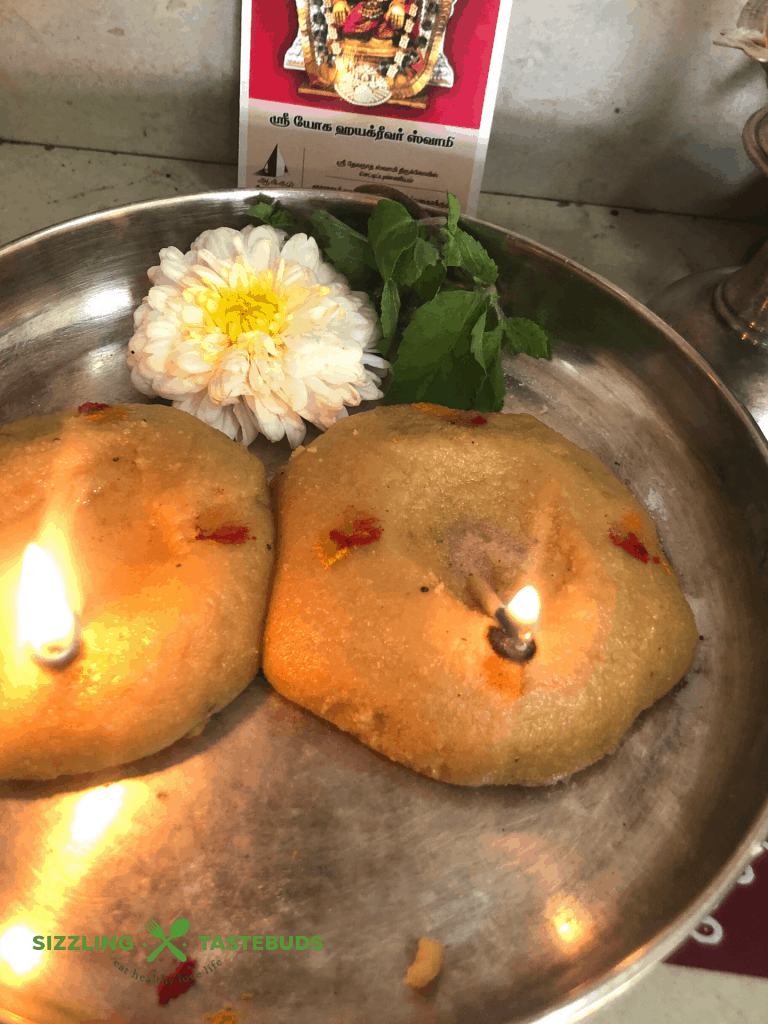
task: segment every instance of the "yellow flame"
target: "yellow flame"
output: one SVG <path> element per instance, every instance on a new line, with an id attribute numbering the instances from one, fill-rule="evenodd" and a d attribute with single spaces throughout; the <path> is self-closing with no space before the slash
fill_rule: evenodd
<path id="1" fill-rule="evenodd" d="M 84 794 L 77 803 L 71 829 L 71 839 L 77 843 L 93 842 L 102 834 L 118 813 L 122 805 L 125 794 L 124 785 L 113 785 L 95 789 Z"/>
<path id="2" fill-rule="evenodd" d="M 18 978 L 28 974 L 39 964 L 43 956 L 43 950 L 34 950 L 33 945 L 33 939 L 35 934 L 28 926 L 21 924 L 14 924 L 0 936 L 0 966 L 2 974 L 6 976 L 4 980 L 10 981 L 7 968 Z"/>
<path id="3" fill-rule="evenodd" d="M 522 588 L 509 603 L 507 609 L 510 615 L 521 624 L 528 625 L 534 624 L 539 617 L 541 605 L 540 599 L 535 587 L 529 585 Z"/>
<path id="4" fill-rule="evenodd" d="M 75 627 L 74 616 L 68 602 L 63 575 L 54 558 L 41 547 L 34 543 L 28 545 L 23 558 L 17 601 L 17 633 L 18 645 L 22 648 L 29 644 L 39 653 L 48 644 L 54 643 L 66 646 L 71 642 Z"/>

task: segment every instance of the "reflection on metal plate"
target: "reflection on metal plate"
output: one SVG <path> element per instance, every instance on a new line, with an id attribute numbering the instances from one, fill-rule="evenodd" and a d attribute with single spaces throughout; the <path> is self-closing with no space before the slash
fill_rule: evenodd
<path id="1" fill-rule="evenodd" d="M 0 833 L 6 845 L 0 872 L 0 1018 L 54 1024 L 86 1021 L 189 1024 L 232 1004 L 249 1021 L 295 1024 L 457 1024 L 576 1020 L 604 1003 L 676 947 L 738 878 L 768 826 L 764 780 L 768 774 L 768 640 L 765 591 L 768 461 L 760 434 L 696 354 L 662 323 L 612 286 L 547 249 L 505 231 L 469 221 L 499 262 L 504 295 L 518 314 L 542 321 L 560 341 L 552 364 L 522 357 L 506 365 L 507 411 L 528 411 L 602 459 L 641 498 L 654 493 L 661 539 L 694 609 L 703 642 L 687 680 L 640 716 L 614 754 L 551 788 L 459 788 L 414 775 L 280 697 L 260 677 L 198 736 L 140 762 L 87 777 L 0 785 Z M 145 203 L 52 228 L 0 251 L 0 407 L 6 420 L 89 401 L 141 401 L 131 387 L 121 348 L 161 246 L 187 247 L 203 228 L 245 224 L 253 192 L 231 191 Z M 415 993 L 401 982 L 421 936 L 437 938 L 445 948 L 444 970 L 431 989 Z M 372 197 L 280 192 L 280 200 L 305 211 L 313 204 L 372 206 Z M 157 977 L 184 971 L 173 947 L 197 963 L 182 993 L 159 1006 Z M 76 948 L 35 950 L 37 936 L 79 936 Z M 272 471 L 287 455 L 286 447 L 254 444 Z"/>

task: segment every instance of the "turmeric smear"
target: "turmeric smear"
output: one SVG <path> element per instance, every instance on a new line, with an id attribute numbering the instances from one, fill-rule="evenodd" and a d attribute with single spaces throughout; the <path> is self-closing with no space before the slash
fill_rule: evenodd
<path id="1" fill-rule="evenodd" d="M 473 427 L 485 425 L 488 421 L 484 415 L 473 411 L 454 410 L 429 403 L 415 403 L 414 408 L 455 425 Z"/>
<path id="2" fill-rule="evenodd" d="M 214 1014 L 207 1014 L 205 1017 L 206 1024 L 239 1024 L 242 1015 L 230 1004 L 228 1004 Z"/>
<path id="3" fill-rule="evenodd" d="M 637 512 L 629 510 L 621 517 L 620 525 L 625 533 L 633 532 L 639 536 L 643 531 L 643 523 Z"/>
<path id="4" fill-rule="evenodd" d="M 523 694 L 523 676 L 524 672 L 523 665 L 509 661 L 497 654 L 486 644 L 489 649 L 482 661 L 482 675 L 487 683 L 504 693 L 505 697 L 511 701 L 517 700 Z"/>

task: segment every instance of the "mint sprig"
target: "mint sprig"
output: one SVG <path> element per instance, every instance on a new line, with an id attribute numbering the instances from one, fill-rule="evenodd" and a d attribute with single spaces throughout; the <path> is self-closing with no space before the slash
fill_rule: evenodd
<path id="1" fill-rule="evenodd" d="M 247 215 L 258 219 L 272 227 L 279 230 L 285 230 L 291 233 L 296 233 L 302 230 L 300 222 L 291 212 L 276 205 L 262 200 L 248 210 Z"/>
<path id="2" fill-rule="evenodd" d="M 366 234 L 325 210 L 315 211 L 310 226 L 300 226 L 291 213 L 270 202 L 260 201 L 247 213 L 279 229 L 312 231 L 327 261 L 346 277 L 353 289 L 367 291 L 378 307 L 381 336 L 379 347 L 383 355 L 393 359 L 393 382 L 383 401 L 388 405 L 426 401 L 454 408 L 488 412 L 501 410 L 506 392 L 501 360 L 502 348 L 538 358 L 552 359 L 552 338 L 544 328 L 529 319 L 505 315 L 496 288 L 499 268 L 480 242 L 460 227 L 460 206 L 455 196 L 448 193 L 448 216 L 415 221 L 401 203 L 381 198 L 369 217 Z"/>
<path id="3" fill-rule="evenodd" d="M 312 226 L 317 241 L 323 251 L 325 259 L 338 271 L 345 276 L 353 289 L 370 292 L 379 282 L 376 264 L 369 240 L 356 230 L 325 210 L 317 210 L 311 217 Z"/>
<path id="4" fill-rule="evenodd" d="M 442 230 L 443 242 L 442 257 L 445 267 L 458 267 L 471 277 L 478 287 L 488 287 L 494 284 L 498 277 L 498 267 L 480 243 L 458 226 L 460 207 L 455 196 L 449 195 L 449 214 L 446 225 Z"/>

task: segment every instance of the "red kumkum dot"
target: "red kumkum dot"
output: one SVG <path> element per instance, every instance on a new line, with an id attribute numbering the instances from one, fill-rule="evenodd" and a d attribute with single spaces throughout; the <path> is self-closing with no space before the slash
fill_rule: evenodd
<path id="1" fill-rule="evenodd" d="M 486 417 L 479 414 L 471 420 L 471 424 L 474 426 L 484 425 L 488 422 Z"/>
<path id="2" fill-rule="evenodd" d="M 196 535 L 195 540 L 211 540 L 223 544 L 242 544 L 249 540 L 253 540 L 258 538 L 249 535 L 249 528 L 246 526 L 225 526 L 209 533 L 201 532 Z"/>
<path id="3" fill-rule="evenodd" d="M 615 545 L 620 547 L 633 557 L 646 564 L 649 559 L 649 554 L 646 548 L 634 533 L 629 533 L 628 537 L 624 538 L 614 533 L 609 533 L 610 538 Z M 658 562 L 658 558 L 653 558 L 654 562 Z"/>
<path id="4" fill-rule="evenodd" d="M 194 972 L 198 961 L 189 959 L 182 963 L 179 963 L 172 974 L 158 984 L 158 1004 L 163 1005 L 168 1003 L 170 999 L 175 998 L 185 993 L 195 982 Z"/>
<path id="5" fill-rule="evenodd" d="M 110 408 L 110 404 L 87 402 L 77 407 L 77 412 L 80 414 L 89 414 L 101 411 L 105 409 Z"/>
<path id="6" fill-rule="evenodd" d="M 352 533 L 348 534 L 336 529 L 330 531 L 329 537 L 337 546 L 339 550 L 355 546 L 365 546 L 380 539 L 382 530 L 374 516 L 366 519 L 356 519 L 353 523 Z"/>

